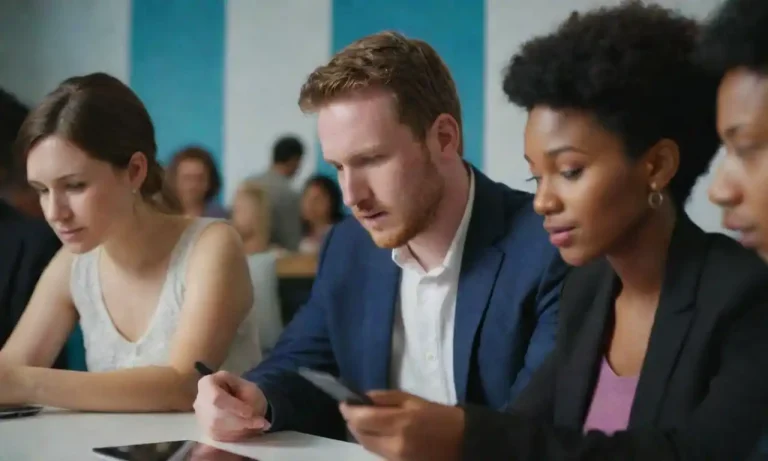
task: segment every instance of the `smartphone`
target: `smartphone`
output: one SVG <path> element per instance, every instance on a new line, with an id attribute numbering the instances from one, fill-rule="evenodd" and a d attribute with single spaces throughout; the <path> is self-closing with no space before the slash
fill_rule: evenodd
<path id="1" fill-rule="evenodd" d="M 36 415 L 42 411 L 43 407 L 34 405 L 10 406 L 0 406 L 0 419 L 8 419 L 24 417 Z"/>
<path id="2" fill-rule="evenodd" d="M 227 451 L 202 443 L 186 440 L 176 441 L 107 447 L 96 448 L 92 451 L 102 459 L 113 461 L 258 461 L 258 460 Z"/>
<path id="3" fill-rule="evenodd" d="M 345 402 L 352 405 L 374 405 L 373 401 L 363 393 L 352 389 L 341 381 L 340 379 L 328 373 L 317 371 L 302 367 L 298 369 L 298 374 L 307 380 L 339 402 Z"/>

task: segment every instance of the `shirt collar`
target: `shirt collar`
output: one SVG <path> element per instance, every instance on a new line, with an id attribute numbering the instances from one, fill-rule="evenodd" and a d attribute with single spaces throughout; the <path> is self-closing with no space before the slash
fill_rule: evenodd
<path id="1" fill-rule="evenodd" d="M 469 167 L 470 177 L 469 195 L 462 219 L 441 265 L 430 272 L 438 271 L 442 271 L 447 268 L 457 266 L 461 258 L 472 213 L 475 195 L 475 190 L 474 171 Z M 420 265 L 416 262 L 407 244 L 392 250 L 392 261 L 402 269 L 416 267 L 420 272 L 424 272 Z"/>

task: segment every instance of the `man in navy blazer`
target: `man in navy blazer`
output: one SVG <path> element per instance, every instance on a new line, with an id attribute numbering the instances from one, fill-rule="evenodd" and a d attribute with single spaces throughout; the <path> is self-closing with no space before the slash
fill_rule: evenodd
<path id="1" fill-rule="evenodd" d="M 305 112 L 318 112 L 318 132 L 326 160 L 336 167 L 345 202 L 356 215 L 336 225 L 327 236 L 320 255 L 318 272 L 309 300 L 286 329 L 269 357 L 241 379 L 223 371 L 200 379 L 195 409 L 202 427 L 214 440 L 235 441 L 269 430 L 293 430 L 342 439 L 346 433 L 337 402 L 296 373 L 299 366 L 329 372 L 360 391 L 393 388 L 405 389 L 427 399 L 452 404 L 473 402 L 500 409 L 518 393 L 554 345 L 560 284 L 566 269 L 532 208 L 532 196 L 494 182 L 462 160 L 461 115 L 455 84 L 436 52 L 426 43 L 388 32 L 366 37 L 348 47 L 310 75 L 301 92 L 300 105 Z"/>

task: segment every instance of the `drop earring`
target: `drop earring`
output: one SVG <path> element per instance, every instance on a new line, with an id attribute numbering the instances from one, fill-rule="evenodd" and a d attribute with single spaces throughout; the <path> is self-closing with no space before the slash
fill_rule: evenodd
<path id="1" fill-rule="evenodd" d="M 664 197 L 662 193 L 656 190 L 656 185 L 651 183 L 652 192 L 649 194 L 648 199 L 649 206 L 653 209 L 658 209 L 662 205 L 664 201 Z"/>

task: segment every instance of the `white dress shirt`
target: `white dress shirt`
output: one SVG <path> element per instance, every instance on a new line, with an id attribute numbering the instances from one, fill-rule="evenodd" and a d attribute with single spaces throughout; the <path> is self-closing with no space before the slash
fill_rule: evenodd
<path id="1" fill-rule="evenodd" d="M 475 191 L 473 173 L 470 169 L 470 190 L 463 217 L 441 266 L 426 272 L 414 257 L 407 245 L 393 250 L 392 259 L 402 270 L 398 299 L 393 327 L 391 371 L 390 379 L 392 387 L 438 403 L 453 405 L 457 400 L 454 380 L 453 345 L 456 301 L 463 250 L 473 206 Z"/>

